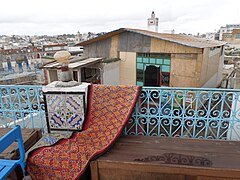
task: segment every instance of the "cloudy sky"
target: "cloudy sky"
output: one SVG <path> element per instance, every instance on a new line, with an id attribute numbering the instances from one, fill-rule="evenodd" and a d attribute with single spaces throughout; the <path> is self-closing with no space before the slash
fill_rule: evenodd
<path id="1" fill-rule="evenodd" d="M 147 29 L 147 19 L 154 9 L 156 16 L 160 19 L 159 32 L 169 32 L 173 29 L 178 33 L 190 33 L 194 34 L 214 31 L 227 24 L 240 23 L 240 0 L 118 0 L 120 1 L 112 0 L 41 0 L 37 1 L 33 0 L 2 0 L 0 3 L 0 35 L 6 34 L 11 35 L 16 34 L 25 35 L 54 35 L 67 33 L 74 34 L 78 31 L 82 32 L 106 32 L 123 27 Z"/>

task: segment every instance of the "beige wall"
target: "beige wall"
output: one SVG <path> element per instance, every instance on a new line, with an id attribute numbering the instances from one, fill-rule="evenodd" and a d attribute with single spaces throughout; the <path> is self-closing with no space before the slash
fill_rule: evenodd
<path id="1" fill-rule="evenodd" d="M 202 53 L 202 50 L 198 48 L 194 48 L 185 46 L 179 44 L 166 41 L 157 39 L 155 38 L 151 38 L 151 43 L 150 52 L 155 53 L 153 52 L 160 53 Z"/>
<path id="2" fill-rule="evenodd" d="M 222 41 L 231 42 L 232 42 L 232 33 L 223 33 L 222 37 Z"/>
<path id="3" fill-rule="evenodd" d="M 136 53 L 134 52 L 120 52 L 120 85 L 136 85 Z"/>
<path id="4" fill-rule="evenodd" d="M 171 53 L 171 63 L 170 82 L 170 86 L 181 87 L 200 87 L 200 79 L 202 64 L 202 51 L 204 51 L 200 48 L 195 48 L 184 46 L 179 44 L 152 38 L 151 41 L 151 52 L 154 53 L 154 52 L 159 53 Z"/>
<path id="5" fill-rule="evenodd" d="M 239 45 L 240 43 L 240 39 L 238 38 L 236 38 L 236 36 L 239 32 L 240 34 L 240 29 L 234 29 L 232 33 L 232 41 L 234 44 L 238 44 Z"/>
<path id="6" fill-rule="evenodd" d="M 171 65 L 170 82 L 170 86 L 179 87 L 199 87 L 200 72 L 201 68 L 202 61 L 201 54 L 172 54 L 171 57 Z"/>
<path id="7" fill-rule="evenodd" d="M 229 42 L 233 43 L 236 47 L 239 47 L 240 45 L 240 39 L 236 38 L 236 36 L 239 32 L 240 34 L 240 29 L 233 29 L 233 32 L 231 33 L 223 33 L 223 41 Z"/>
<path id="8" fill-rule="evenodd" d="M 118 45 L 119 37 L 120 36 L 116 35 L 112 37 L 111 40 L 111 46 L 109 54 L 109 58 L 117 58 L 118 56 L 118 50 L 117 52 L 118 48 Z"/>

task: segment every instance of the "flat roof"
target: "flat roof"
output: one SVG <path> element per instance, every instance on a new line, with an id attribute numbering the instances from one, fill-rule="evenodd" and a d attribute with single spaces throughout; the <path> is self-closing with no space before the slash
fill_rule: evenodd
<path id="1" fill-rule="evenodd" d="M 102 60 L 102 58 L 89 58 L 85 59 L 82 59 L 78 61 L 70 62 L 69 64 L 69 68 L 72 69 L 76 68 L 83 67 L 87 66 L 91 64 L 94 64 Z M 54 63 L 50 63 L 43 66 L 43 68 L 53 68 L 53 69 L 57 68 L 57 69 L 61 67 L 60 63 L 58 62 L 52 62 Z"/>

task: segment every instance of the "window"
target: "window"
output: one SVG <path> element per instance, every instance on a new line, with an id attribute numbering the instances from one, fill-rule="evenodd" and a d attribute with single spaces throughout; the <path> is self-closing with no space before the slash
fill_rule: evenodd
<path id="1" fill-rule="evenodd" d="M 78 71 L 73 71 L 73 80 L 78 82 Z"/>
<path id="2" fill-rule="evenodd" d="M 58 81 L 58 79 L 57 70 L 49 70 L 49 83 L 54 81 Z"/>
<path id="3" fill-rule="evenodd" d="M 224 38 L 232 38 L 232 36 L 230 35 L 225 35 Z"/>
<path id="4" fill-rule="evenodd" d="M 81 69 L 81 81 L 92 83 L 97 83 L 97 84 L 101 82 L 100 71 L 99 69 L 91 68 L 85 68 L 85 67 Z"/>
<path id="5" fill-rule="evenodd" d="M 237 33 L 236 35 L 236 39 L 240 39 L 240 33 Z"/>
<path id="6" fill-rule="evenodd" d="M 136 84 L 142 86 L 169 86 L 170 80 L 170 73 L 171 63 L 170 56 L 169 54 L 149 53 L 138 53 L 137 55 L 136 62 L 136 66 L 137 70 L 136 79 L 137 80 Z"/>

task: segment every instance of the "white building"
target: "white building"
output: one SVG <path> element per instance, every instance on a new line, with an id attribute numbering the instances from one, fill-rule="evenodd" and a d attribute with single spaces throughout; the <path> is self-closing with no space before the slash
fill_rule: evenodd
<path id="1" fill-rule="evenodd" d="M 155 17 L 155 15 L 154 11 L 152 11 L 151 18 L 148 18 L 148 29 L 149 31 L 158 32 L 158 21 L 159 19 Z"/>
<path id="2" fill-rule="evenodd" d="M 210 32 L 206 33 L 206 39 L 215 40 L 216 34 L 215 32 Z"/>

